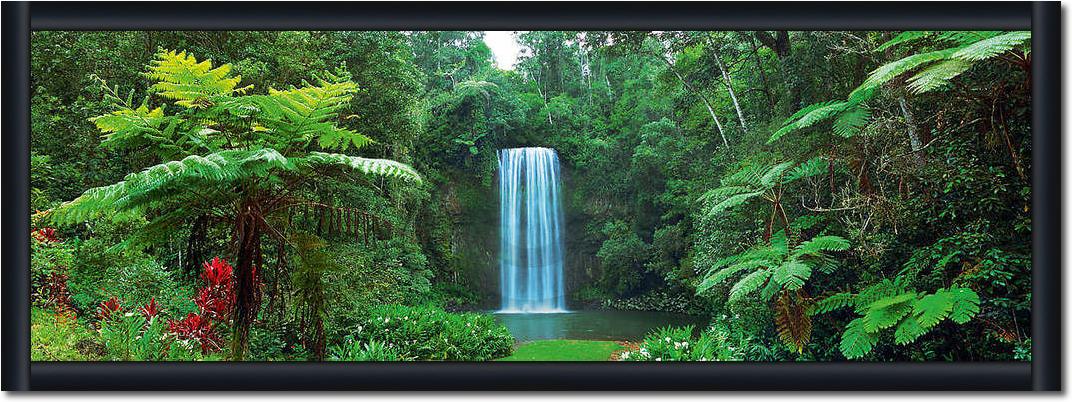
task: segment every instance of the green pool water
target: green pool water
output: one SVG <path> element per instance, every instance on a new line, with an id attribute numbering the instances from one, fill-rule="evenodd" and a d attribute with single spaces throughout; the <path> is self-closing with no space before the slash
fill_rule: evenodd
<path id="1" fill-rule="evenodd" d="M 693 325 L 699 329 L 705 327 L 708 319 L 703 317 L 661 312 L 623 311 L 607 310 L 582 310 L 565 313 L 518 314 L 497 313 L 493 315 L 506 326 L 519 342 L 547 339 L 612 340 L 637 341 L 642 339 L 646 333 L 653 329 L 670 325 L 676 326 Z"/>

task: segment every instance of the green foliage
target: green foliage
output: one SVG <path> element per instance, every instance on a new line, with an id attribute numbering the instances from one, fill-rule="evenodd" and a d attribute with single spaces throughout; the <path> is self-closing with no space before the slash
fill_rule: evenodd
<path id="1" fill-rule="evenodd" d="M 809 127 L 820 121 L 836 117 L 834 132 L 843 137 L 850 137 L 858 133 L 870 116 L 870 112 L 860 105 L 870 100 L 879 88 L 912 71 L 920 71 L 906 79 L 908 90 L 917 95 L 946 88 L 952 80 L 972 68 L 974 64 L 1010 52 L 1019 51 L 1025 59 L 1030 50 L 1030 32 L 1022 31 L 1000 32 L 946 32 L 910 31 L 905 32 L 877 47 L 875 51 L 885 51 L 916 42 L 924 38 L 933 38 L 940 42 L 950 42 L 953 46 L 915 53 L 880 66 L 872 71 L 864 82 L 854 89 L 846 101 L 831 101 L 814 104 L 802 109 L 790 117 L 770 138 L 768 142 L 774 142 L 788 133 Z"/>
<path id="2" fill-rule="evenodd" d="M 411 307 L 395 305 L 385 305 L 372 308 L 363 322 L 352 329 L 353 341 L 365 344 L 379 342 L 396 352 L 399 360 L 440 360 L 487 361 L 508 355 L 515 341 L 506 328 L 489 315 L 476 313 L 452 314 L 433 307 Z"/>
<path id="3" fill-rule="evenodd" d="M 398 353 L 381 342 L 373 341 L 363 344 L 357 341 L 351 336 L 347 336 L 342 345 L 335 345 L 330 348 L 330 356 L 329 360 L 334 361 L 400 361 L 401 359 Z"/>
<path id="4" fill-rule="evenodd" d="M 30 318 L 30 331 L 31 361 L 88 361 L 99 360 L 103 351 L 93 338 L 93 334 L 85 324 L 68 315 L 60 314 L 34 307 L 31 311 Z"/>
<path id="5" fill-rule="evenodd" d="M 724 328 L 713 326 L 699 333 L 698 337 L 694 335 L 696 331 L 692 325 L 683 327 L 666 327 L 655 330 L 648 334 L 635 350 L 622 353 L 621 360 L 626 361 L 739 361 L 744 360 L 744 352 L 748 346 L 744 341 L 734 343 Z"/>
<path id="6" fill-rule="evenodd" d="M 734 173 L 725 177 L 721 180 L 721 186 L 708 191 L 699 200 L 707 205 L 706 210 L 707 215 L 717 215 L 744 204 L 759 196 L 774 203 L 780 196 L 780 189 L 784 186 L 801 179 L 816 176 L 826 171 L 828 162 L 820 157 L 816 157 L 799 164 L 791 162 L 783 162 L 778 164 L 761 166 L 753 165 L 746 166 Z"/>
<path id="7" fill-rule="evenodd" d="M 882 332 L 892 328 L 895 344 L 902 345 L 912 343 L 947 319 L 957 324 L 965 324 L 979 313 L 980 298 L 972 289 L 959 287 L 943 288 L 929 294 L 910 290 L 898 281 L 885 280 L 863 290 L 857 295 L 843 293 L 830 296 L 814 306 L 811 314 L 821 314 L 851 306 L 860 317 L 854 319 L 846 327 L 841 337 L 840 350 L 844 356 L 851 359 L 861 358 L 869 354 L 879 341 Z"/>
<path id="8" fill-rule="evenodd" d="M 100 338 L 107 351 L 105 359 L 113 361 L 180 361 L 203 360 L 199 346 L 187 341 L 175 339 L 173 334 L 167 333 L 165 320 L 158 316 L 147 320 L 142 314 L 132 312 L 107 320 L 101 321 Z"/>
<path id="9" fill-rule="evenodd" d="M 697 287 L 697 292 L 702 293 L 741 274 L 741 278 L 734 283 L 729 293 L 729 300 L 738 300 L 763 288 L 759 296 L 759 300 L 770 300 L 778 291 L 791 291 L 801 289 L 814 272 L 824 261 L 830 252 L 846 251 L 849 247 L 849 243 L 846 239 L 833 235 L 817 236 L 792 245 L 784 229 L 773 234 L 769 242 L 759 244 L 740 253 L 720 260 L 707 270 L 707 274 Z"/>

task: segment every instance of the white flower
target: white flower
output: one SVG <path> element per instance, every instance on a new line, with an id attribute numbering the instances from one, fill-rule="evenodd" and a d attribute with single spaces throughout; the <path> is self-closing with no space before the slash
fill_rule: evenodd
<path id="1" fill-rule="evenodd" d="M 661 358 L 656 358 L 655 361 L 661 361 Z"/>
<path id="2" fill-rule="evenodd" d="M 669 343 L 670 342 L 673 340 L 669 337 L 667 337 L 666 336 L 665 341 Z"/>
<path id="3" fill-rule="evenodd" d="M 687 348 L 689 345 L 687 341 L 683 342 L 682 343 L 683 347 Z"/>
<path id="4" fill-rule="evenodd" d="M 620 358 L 624 360 L 629 358 L 630 356 L 630 352 L 623 352 Z"/>

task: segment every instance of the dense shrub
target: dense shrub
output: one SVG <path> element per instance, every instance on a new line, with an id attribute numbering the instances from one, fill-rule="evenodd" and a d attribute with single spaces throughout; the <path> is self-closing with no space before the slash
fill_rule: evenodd
<path id="1" fill-rule="evenodd" d="M 431 273 L 427 268 L 427 261 L 417 245 L 405 239 L 393 238 L 382 244 L 385 248 L 370 248 L 357 243 L 337 242 L 325 248 L 325 252 L 339 268 L 325 273 L 324 283 L 327 300 L 325 329 L 329 339 L 341 340 L 358 322 L 359 317 L 353 312 L 364 312 L 378 304 L 419 304 L 426 302 L 431 288 L 430 279 Z"/>
<path id="2" fill-rule="evenodd" d="M 648 334 L 636 350 L 621 353 L 621 360 L 628 361 L 739 361 L 744 360 L 747 345 L 745 341 L 734 342 L 728 331 L 724 328 L 712 326 L 700 333 L 698 337 L 693 336 L 695 330 L 693 326 L 667 327 L 658 329 Z"/>
<path id="3" fill-rule="evenodd" d="M 154 298 L 164 310 L 177 314 L 196 311 L 196 307 L 191 300 L 193 293 L 192 289 L 178 280 L 177 273 L 159 264 L 154 258 L 143 252 L 131 250 L 116 250 L 104 240 L 97 238 L 92 238 L 78 243 L 74 251 L 74 262 L 70 271 L 69 287 L 74 305 L 81 312 L 92 311 L 100 301 L 120 294 L 124 302 L 133 305 L 144 305 Z"/>
<path id="4" fill-rule="evenodd" d="M 164 318 L 157 316 L 147 316 L 141 313 L 129 312 L 121 315 L 116 314 L 107 319 L 101 321 L 100 337 L 106 348 L 106 359 L 114 361 L 182 361 L 201 360 L 205 357 L 200 353 L 199 346 L 194 342 L 179 338 L 173 333 L 169 333 Z"/>
<path id="5" fill-rule="evenodd" d="M 606 308 L 620 310 L 649 311 L 658 311 L 697 315 L 707 313 L 707 310 L 703 304 L 691 296 L 680 292 L 674 293 L 664 290 L 657 290 L 629 298 L 619 299 L 605 299 L 601 300 L 601 307 Z"/>
<path id="6" fill-rule="evenodd" d="M 386 305 L 373 308 L 362 323 L 354 328 L 353 341 L 365 344 L 379 342 L 396 351 L 401 360 L 442 360 L 485 361 L 509 355 L 515 341 L 507 329 L 490 315 L 477 313 L 448 313 L 436 307 L 412 307 L 396 305 Z"/>

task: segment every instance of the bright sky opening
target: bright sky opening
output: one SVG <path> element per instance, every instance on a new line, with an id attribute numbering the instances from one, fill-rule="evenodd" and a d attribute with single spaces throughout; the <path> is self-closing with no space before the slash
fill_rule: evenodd
<path id="1" fill-rule="evenodd" d="M 513 70 L 521 49 L 514 36 L 514 31 L 485 31 L 484 41 L 489 47 L 493 53 L 497 67 L 504 70 Z"/>

